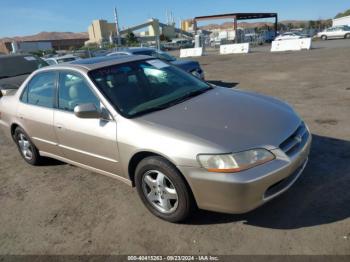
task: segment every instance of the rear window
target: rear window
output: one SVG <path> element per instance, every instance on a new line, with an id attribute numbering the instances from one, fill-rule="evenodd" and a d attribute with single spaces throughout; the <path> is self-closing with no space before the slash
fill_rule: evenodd
<path id="1" fill-rule="evenodd" d="M 68 57 L 70 58 L 65 58 L 57 59 L 57 61 L 60 65 L 60 63 L 64 63 L 74 61 L 77 59 L 73 57 Z"/>
<path id="2" fill-rule="evenodd" d="M 21 100 L 29 104 L 50 108 L 53 108 L 54 95 L 55 81 L 56 76 L 55 72 L 43 72 L 45 73 L 40 73 L 33 77 L 29 83 L 26 89 L 22 95 Z"/>
<path id="3" fill-rule="evenodd" d="M 27 56 L 12 56 L 0 57 L 0 79 L 3 78 L 12 77 L 31 73 L 37 69 L 48 65 L 46 62 L 39 58 L 34 56 L 29 55 Z"/>

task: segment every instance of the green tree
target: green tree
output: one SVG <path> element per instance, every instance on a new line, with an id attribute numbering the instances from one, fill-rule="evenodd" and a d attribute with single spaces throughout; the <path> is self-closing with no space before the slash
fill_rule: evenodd
<path id="1" fill-rule="evenodd" d="M 291 23 L 288 23 L 287 26 L 289 30 L 293 28 L 295 26 Z"/>
<path id="2" fill-rule="evenodd" d="M 135 36 L 133 32 L 129 32 L 126 36 L 126 42 L 128 46 L 132 46 L 138 44 L 138 40 L 136 36 Z"/>
<path id="3" fill-rule="evenodd" d="M 282 23 L 278 23 L 277 26 L 278 31 L 285 31 L 286 29 L 286 25 Z"/>
<path id="4" fill-rule="evenodd" d="M 160 37 L 160 41 L 164 41 L 169 42 L 170 40 L 168 37 L 163 34 L 161 34 Z"/>
<path id="5" fill-rule="evenodd" d="M 306 23 L 302 22 L 301 22 L 297 24 L 297 27 L 300 28 L 305 29 L 306 27 Z"/>
<path id="6" fill-rule="evenodd" d="M 336 18 L 340 18 L 346 16 L 350 16 L 350 9 L 349 9 L 344 12 L 339 13 L 334 17 Z"/>
<path id="7" fill-rule="evenodd" d="M 316 25 L 315 21 L 311 20 L 308 22 L 308 28 L 310 28 L 314 29 L 316 26 Z"/>

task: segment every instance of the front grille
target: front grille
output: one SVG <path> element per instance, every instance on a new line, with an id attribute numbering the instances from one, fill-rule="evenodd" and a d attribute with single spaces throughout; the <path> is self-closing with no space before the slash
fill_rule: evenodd
<path id="1" fill-rule="evenodd" d="M 293 134 L 280 144 L 280 149 L 284 151 L 288 156 L 290 156 L 300 151 L 306 143 L 309 137 L 309 133 L 304 122 L 302 122 Z"/>
<path id="2" fill-rule="evenodd" d="M 264 195 L 264 198 L 267 198 L 276 194 L 284 189 L 294 182 L 294 181 L 297 177 L 304 166 L 305 162 L 301 165 L 301 166 L 296 169 L 291 175 L 284 179 L 283 179 L 269 187 L 266 191 Z"/>

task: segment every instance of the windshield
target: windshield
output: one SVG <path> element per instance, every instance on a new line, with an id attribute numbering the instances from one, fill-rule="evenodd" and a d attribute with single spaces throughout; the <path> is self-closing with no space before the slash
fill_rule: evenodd
<path id="1" fill-rule="evenodd" d="M 175 61 L 176 59 L 175 57 L 165 52 L 161 51 L 157 52 L 159 60 L 160 59 L 165 60 L 170 62 L 171 61 Z"/>
<path id="2" fill-rule="evenodd" d="M 11 56 L 1 57 L 0 60 L 0 79 L 3 78 L 13 77 L 26 74 L 29 74 L 36 70 L 40 68 L 48 65 L 46 62 L 39 58 L 34 56 L 29 55 L 27 56 Z"/>
<path id="3" fill-rule="evenodd" d="M 90 78 L 122 115 L 129 118 L 152 112 L 156 110 L 161 110 L 174 105 L 192 97 L 200 94 L 212 88 L 206 83 L 176 67 L 157 59 L 152 59 L 111 66 L 95 70 L 89 73 Z"/>

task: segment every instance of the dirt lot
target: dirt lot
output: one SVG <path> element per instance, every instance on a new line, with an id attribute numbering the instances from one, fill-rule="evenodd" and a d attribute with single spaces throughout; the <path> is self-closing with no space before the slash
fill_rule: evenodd
<path id="1" fill-rule="evenodd" d="M 350 254 L 350 80 L 350 40 L 349 47 L 323 48 L 302 52 L 274 54 L 259 52 L 246 55 L 208 56 L 199 59 L 205 70 L 207 79 L 218 84 L 255 91 L 281 98 L 292 104 L 309 125 L 314 135 L 314 140 L 309 164 L 300 180 L 285 194 L 257 210 L 244 215 L 228 215 L 200 211 L 186 224 L 179 225 L 167 223 L 152 216 L 141 204 L 135 190 L 118 181 L 68 165 L 53 162 L 50 166 L 34 167 L 28 166 L 20 157 L 13 143 L 0 136 L 0 254 L 196 254 Z"/>

